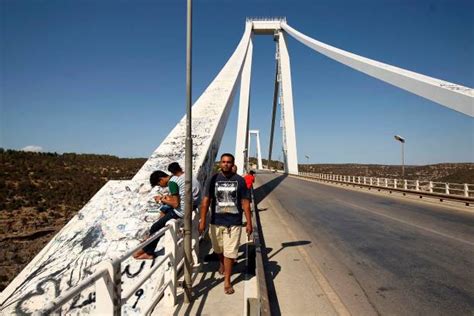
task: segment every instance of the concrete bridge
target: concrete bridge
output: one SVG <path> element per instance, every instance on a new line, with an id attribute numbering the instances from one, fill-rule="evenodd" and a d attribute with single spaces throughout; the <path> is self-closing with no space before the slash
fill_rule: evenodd
<path id="1" fill-rule="evenodd" d="M 291 36 L 315 51 L 356 70 L 433 101 L 433 106 L 444 106 L 469 116 L 474 117 L 474 93 L 472 89 L 359 56 L 316 40 L 296 30 L 282 19 L 247 19 L 243 35 L 236 49 L 222 69 L 193 106 L 193 172 L 203 184 L 211 173 L 237 89 L 240 85 L 239 111 L 235 155 L 239 170 L 244 170 L 249 148 L 249 116 L 253 39 L 257 35 L 273 36 L 276 43 L 275 79 L 269 154 L 271 160 L 275 119 L 278 107 L 281 111 L 284 175 L 260 174 L 255 196 L 259 208 L 269 210 L 261 215 L 266 258 L 267 280 L 272 313 L 372 314 L 445 313 L 467 314 L 474 309 L 474 280 L 469 272 L 474 265 L 474 218 L 470 209 L 463 206 L 449 207 L 427 205 L 333 187 L 291 177 L 299 173 L 298 168 L 290 60 L 286 37 Z M 168 277 L 179 270 L 180 261 L 177 224 L 163 231 L 166 254 L 146 263 L 129 258 L 130 251 L 139 246 L 145 230 L 153 220 L 149 202 L 154 193 L 149 186 L 148 178 L 152 171 L 165 168 L 170 163 L 176 161 L 184 165 L 185 121 L 184 116 L 131 180 L 108 182 L 91 200 L 48 244 L 0 295 L 1 314 L 27 314 L 57 310 L 65 314 L 106 313 L 140 315 L 153 312 L 160 300 L 171 310 L 178 306 L 176 277 Z M 196 272 L 199 243 L 195 231 L 194 241 Z M 213 306 L 198 309 L 212 311 Z"/>

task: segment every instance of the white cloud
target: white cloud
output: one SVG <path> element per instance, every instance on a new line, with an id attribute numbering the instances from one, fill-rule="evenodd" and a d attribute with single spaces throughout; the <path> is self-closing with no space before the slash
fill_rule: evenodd
<path id="1" fill-rule="evenodd" d="M 21 149 L 22 151 L 33 152 L 39 152 L 43 151 L 43 148 L 41 146 L 33 145 L 29 145 Z"/>

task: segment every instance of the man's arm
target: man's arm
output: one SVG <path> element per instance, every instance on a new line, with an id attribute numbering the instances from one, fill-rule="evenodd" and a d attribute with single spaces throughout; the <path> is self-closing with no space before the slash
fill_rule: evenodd
<path id="1" fill-rule="evenodd" d="M 210 199 L 208 196 L 204 196 L 201 203 L 200 210 L 200 217 L 199 228 L 199 232 L 201 235 L 204 231 L 206 226 L 206 222 L 207 214 L 210 204 Z"/>
<path id="2" fill-rule="evenodd" d="M 170 206 L 174 208 L 175 209 L 179 207 L 180 205 L 180 198 L 179 194 L 177 195 L 168 195 L 164 196 L 161 200 L 162 203 Z"/>
<path id="3" fill-rule="evenodd" d="M 241 200 L 242 207 L 245 215 L 247 224 L 246 225 L 246 231 L 247 235 L 251 235 L 253 231 L 252 219 L 251 215 L 250 204 L 250 200 L 245 198 Z"/>

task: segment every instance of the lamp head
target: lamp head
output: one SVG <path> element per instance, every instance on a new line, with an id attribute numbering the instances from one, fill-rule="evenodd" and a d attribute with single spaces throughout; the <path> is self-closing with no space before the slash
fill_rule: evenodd
<path id="1" fill-rule="evenodd" d="M 402 143 L 405 143 L 405 139 L 399 135 L 395 135 L 394 138 Z"/>

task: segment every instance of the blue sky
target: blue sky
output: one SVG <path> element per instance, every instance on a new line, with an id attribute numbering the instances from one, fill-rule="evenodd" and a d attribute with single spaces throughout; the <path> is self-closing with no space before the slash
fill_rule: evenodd
<path id="1" fill-rule="evenodd" d="M 148 157 L 185 113 L 185 33 L 186 1 L 35 0 L 13 1 L 1 0 L 1 60 L 0 147 L 18 149 L 31 145 L 40 146 L 46 151 L 111 154 L 123 157 Z M 474 88 L 474 1 L 273 1 L 204 1 L 194 0 L 193 99 L 196 100 L 229 58 L 241 37 L 246 16 L 286 16 L 288 24 L 305 34 L 331 45 L 383 62 Z M 290 37 L 288 44 L 291 59 L 297 142 L 299 162 L 306 162 L 305 154 L 315 163 L 365 163 L 400 164 L 400 147 L 392 137 L 398 133 L 406 138 L 406 164 L 422 164 L 444 162 L 474 162 L 474 119 L 374 79 L 320 55 Z M 251 129 L 260 129 L 263 155 L 267 157 L 274 74 L 274 42 L 269 35 L 254 38 L 251 98 Z M 234 152 L 237 106 L 233 107 L 220 150 Z M 281 150 L 280 133 L 277 129 L 273 157 L 279 158 Z"/>

